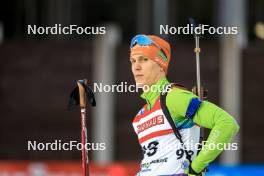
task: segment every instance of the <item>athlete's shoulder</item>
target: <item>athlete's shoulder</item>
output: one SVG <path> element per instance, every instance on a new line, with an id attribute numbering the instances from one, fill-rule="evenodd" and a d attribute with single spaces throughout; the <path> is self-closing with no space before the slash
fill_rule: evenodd
<path id="1" fill-rule="evenodd" d="M 190 91 L 185 88 L 179 87 L 172 87 L 168 92 L 166 98 L 166 104 L 170 113 L 173 118 L 180 118 L 183 120 L 185 119 L 181 117 L 185 117 L 187 110 L 192 99 L 194 99 L 198 97 Z"/>
<path id="2" fill-rule="evenodd" d="M 179 84 L 172 84 L 172 85 L 169 90 L 166 91 L 168 91 L 167 96 L 167 97 L 171 98 L 169 97 L 173 98 L 180 97 L 186 97 L 184 96 L 191 97 L 189 96 L 193 97 L 197 96 L 194 94 L 185 87 Z"/>

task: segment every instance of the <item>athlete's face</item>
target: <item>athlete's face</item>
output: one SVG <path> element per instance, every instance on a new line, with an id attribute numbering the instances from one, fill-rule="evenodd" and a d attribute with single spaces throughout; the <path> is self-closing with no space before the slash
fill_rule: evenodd
<path id="1" fill-rule="evenodd" d="M 157 63 L 150 59 L 144 56 L 140 55 L 135 55 L 131 58 L 130 58 L 132 70 L 136 84 L 139 85 L 146 85 L 150 86 L 154 84 L 160 79 L 165 76 L 165 73 L 163 69 Z"/>

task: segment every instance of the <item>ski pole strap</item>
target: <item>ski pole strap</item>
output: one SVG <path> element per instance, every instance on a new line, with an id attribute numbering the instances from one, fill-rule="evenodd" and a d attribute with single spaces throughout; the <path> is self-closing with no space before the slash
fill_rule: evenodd
<path id="1" fill-rule="evenodd" d="M 187 150 L 186 149 L 180 133 L 179 130 L 174 123 L 173 119 L 172 118 L 166 105 L 166 101 L 167 91 L 166 92 L 162 92 L 160 96 L 160 102 L 162 110 L 165 115 L 166 118 L 170 124 L 176 137 L 180 142 L 186 155 L 186 157 L 191 164 L 191 156 Z M 170 84 L 169 86 L 171 86 Z M 167 90 L 166 88 L 165 90 Z"/>

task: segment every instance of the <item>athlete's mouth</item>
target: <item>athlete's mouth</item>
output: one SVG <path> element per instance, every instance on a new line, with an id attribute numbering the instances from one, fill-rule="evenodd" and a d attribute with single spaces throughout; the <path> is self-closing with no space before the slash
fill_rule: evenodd
<path id="1" fill-rule="evenodd" d="M 144 76 L 141 74 L 139 74 L 134 76 L 137 78 Z"/>

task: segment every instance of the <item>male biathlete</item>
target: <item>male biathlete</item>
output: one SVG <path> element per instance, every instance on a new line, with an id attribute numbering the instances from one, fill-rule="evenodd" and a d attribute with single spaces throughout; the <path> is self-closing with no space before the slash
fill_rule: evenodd
<path id="1" fill-rule="evenodd" d="M 207 165 L 213 161 L 224 150 L 224 145 L 230 142 L 239 129 L 238 125 L 232 116 L 214 104 L 208 101 L 202 101 L 193 93 L 179 86 L 175 86 L 168 81 L 166 76 L 171 55 L 170 47 L 169 43 L 159 37 L 151 35 L 137 35 L 132 40 L 130 46 L 131 51 L 130 56 L 131 66 L 136 84 L 141 86 L 143 90 L 141 97 L 146 101 L 146 105 L 140 110 L 133 120 L 133 126 L 136 133 L 143 152 L 143 158 L 140 164 L 140 169 L 137 176 L 173 176 L 196 175 L 201 175 Z M 183 144 L 176 136 L 172 127 L 166 115 L 161 106 L 161 95 L 164 95 L 166 90 L 165 105 L 170 115 L 173 123 L 180 133 Z M 200 127 L 212 129 L 205 143 L 198 154 L 198 148 L 196 144 L 199 143 L 200 131 Z M 188 156 L 191 156 L 188 161 Z"/>

